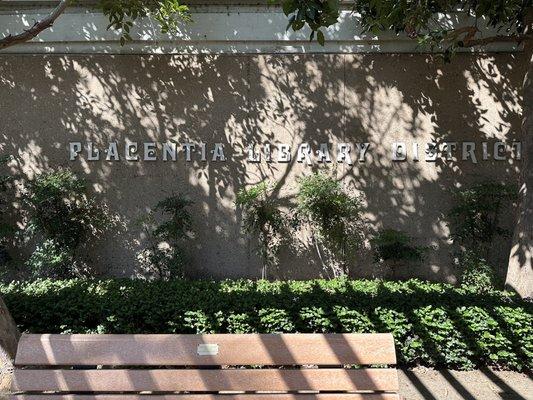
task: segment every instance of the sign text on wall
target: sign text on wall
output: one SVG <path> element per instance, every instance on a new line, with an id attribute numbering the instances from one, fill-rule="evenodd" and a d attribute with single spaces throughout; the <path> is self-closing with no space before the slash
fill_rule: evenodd
<path id="1" fill-rule="evenodd" d="M 100 147 L 93 142 L 69 142 L 69 158 L 72 162 L 82 156 L 88 161 L 127 161 L 131 162 L 144 161 L 177 161 L 181 159 L 187 162 L 195 161 L 208 162 L 223 162 L 236 155 L 222 143 L 209 144 L 204 142 L 194 143 L 158 142 L 128 142 L 121 144 L 112 141 Z M 246 148 L 245 152 L 238 152 L 238 157 L 252 163 L 266 162 L 287 163 L 294 161 L 306 164 L 338 162 L 351 165 L 357 162 L 366 162 L 372 150 L 369 142 L 363 143 L 321 143 L 317 144 L 303 143 L 292 145 L 286 143 L 251 145 Z M 392 143 L 388 151 L 388 155 L 392 161 L 419 161 L 434 162 L 440 158 L 448 161 L 461 160 L 476 163 L 485 160 L 503 161 L 511 158 L 521 160 L 521 142 L 506 143 L 501 141 L 477 143 L 473 142 L 411 143 L 398 141 Z"/>

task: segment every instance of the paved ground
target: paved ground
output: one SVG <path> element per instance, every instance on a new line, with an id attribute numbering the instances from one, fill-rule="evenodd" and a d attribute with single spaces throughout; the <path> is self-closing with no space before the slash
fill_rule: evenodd
<path id="1" fill-rule="evenodd" d="M 400 372 L 401 394 L 408 400 L 417 400 L 421 399 L 428 400 L 501 400 L 533 400 L 533 376 L 514 372 L 488 370 L 464 371 L 437 370 L 421 368 L 417 368 L 413 370 L 404 370 Z"/>
<path id="2" fill-rule="evenodd" d="M 408 400 L 502 400 L 533 400 L 533 380 L 525 374 L 513 372 L 487 370 L 463 372 L 462 371 L 436 370 L 421 368 L 411 370 L 404 370 L 400 371 L 401 394 Z M 0 375 L 0 399 L 4 398 L 1 393 L 2 383 L 7 384 L 8 380 Z"/>

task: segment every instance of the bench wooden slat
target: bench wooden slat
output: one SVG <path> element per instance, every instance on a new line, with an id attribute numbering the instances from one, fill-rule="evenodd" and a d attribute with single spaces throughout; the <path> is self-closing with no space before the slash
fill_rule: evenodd
<path id="1" fill-rule="evenodd" d="M 258 400 L 340 400 L 402 400 L 398 394 L 384 393 L 351 393 L 327 394 L 323 393 L 317 394 L 257 394 L 239 394 L 235 395 L 221 394 L 194 394 L 172 395 L 138 395 L 132 394 L 110 395 L 13 395 L 8 397 L 9 400 Z"/>
<path id="2" fill-rule="evenodd" d="M 134 395 L 130 394 L 112 395 L 11 395 L 8 400 L 274 400 L 371 400 L 400 400 L 399 395 L 388 393 L 371 393 L 357 394 L 350 394 L 246 394 L 230 395 L 224 394 L 220 395 L 214 394 L 203 394 L 163 395 Z"/>
<path id="3" fill-rule="evenodd" d="M 388 334 L 233 334 L 193 335 L 23 335 L 20 341 L 15 361 L 16 365 L 120 365 L 124 366 L 143 365 L 304 365 L 308 364 L 327 365 L 354 364 L 362 365 L 377 364 L 396 364 L 393 336 Z M 219 344 L 219 353 L 215 355 L 197 355 L 198 344 Z"/>
<path id="4" fill-rule="evenodd" d="M 400 389 L 396 369 L 326 369 L 301 369 L 297 370 L 271 369 L 196 370 L 190 369 L 172 370 L 168 369 L 148 370 L 126 370 L 122 369 L 94 370 L 16 370 L 14 374 L 13 385 L 15 391 L 87 392 L 156 391 L 162 392 L 187 391 L 298 391 L 306 390 L 321 391 L 360 391 L 367 390 L 396 392 Z"/>

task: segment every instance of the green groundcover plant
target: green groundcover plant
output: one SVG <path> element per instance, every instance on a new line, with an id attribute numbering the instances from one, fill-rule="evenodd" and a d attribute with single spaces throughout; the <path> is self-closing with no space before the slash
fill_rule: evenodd
<path id="1" fill-rule="evenodd" d="M 314 332 L 392 332 L 395 338 L 400 366 L 422 365 L 458 369 L 469 369 L 485 366 L 516 370 L 530 370 L 533 366 L 533 304 L 505 292 L 493 291 L 481 295 L 450 285 L 411 280 L 400 282 L 369 280 L 352 280 L 341 278 L 333 280 L 281 281 L 275 282 L 242 280 L 217 282 L 177 280 L 149 282 L 129 279 L 41 281 L 1 285 L 0 291 L 22 331 L 38 333 L 202 333 L 225 332 L 233 333 Z"/>

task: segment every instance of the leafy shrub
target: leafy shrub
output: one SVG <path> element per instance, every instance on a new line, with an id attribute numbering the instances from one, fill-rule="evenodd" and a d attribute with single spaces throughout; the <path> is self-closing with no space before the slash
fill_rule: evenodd
<path id="1" fill-rule="evenodd" d="M 193 203 L 180 194 L 177 194 L 166 198 L 157 203 L 155 207 L 143 218 L 140 221 L 148 237 L 149 245 L 139 256 L 141 262 L 146 270 L 153 272 L 160 279 L 178 278 L 183 276 L 183 267 L 187 261 L 188 257 L 184 247 L 187 242 L 193 237 L 194 233 L 192 229 L 192 217 L 188 209 Z M 156 221 L 157 213 L 160 218 Z"/>
<path id="2" fill-rule="evenodd" d="M 354 254 L 361 246 L 364 240 L 364 223 L 362 215 L 362 203 L 359 197 L 346 193 L 339 182 L 328 176 L 320 173 L 316 173 L 299 180 L 299 188 L 297 198 L 297 213 L 300 220 L 309 225 L 313 233 L 313 238 L 321 260 L 323 258 L 318 245 L 322 245 L 330 257 L 330 261 L 339 263 L 344 273 L 347 273 L 347 260 L 349 256 Z"/>
<path id="3" fill-rule="evenodd" d="M 97 203 L 95 199 L 89 195 L 86 181 L 76 176 L 73 172 L 66 170 L 58 170 L 38 175 L 34 181 L 30 182 L 24 200 L 29 207 L 29 219 L 26 232 L 33 236 L 37 234 L 40 241 L 34 253 L 30 258 L 27 263 L 34 276 L 38 277 L 45 272 L 57 278 L 63 278 L 77 275 L 85 268 L 78 258 L 78 250 L 89 242 L 102 234 L 109 226 L 112 221 L 106 207 Z"/>
<path id="4" fill-rule="evenodd" d="M 243 213 L 243 228 L 244 232 L 251 235 L 255 235 L 258 241 L 258 253 L 263 261 L 263 267 L 262 278 L 266 279 L 266 272 L 268 268 L 277 264 L 280 245 L 286 233 L 286 228 L 284 222 L 284 215 L 269 195 L 269 186 L 268 182 L 262 182 L 247 189 L 242 189 L 238 192 L 236 200 L 236 205 L 242 207 Z"/>
<path id="5" fill-rule="evenodd" d="M 485 290 L 495 286 L 495 274 L 492 267 L 487 262 L 493 242 L 498 237 L 507 236 L 511 233 L 500 225 L 500 219 L 503 208 L 517 199 L 518 192 L 514 186 L 490 182 L 485 182 L 466 188 L 455 190 L 453 194 L 455 204 L 448 214 L 448 223 L 450 230 L 450 237 L 455 245 L 459 246 L 458 260 L 461 271 L 461 282 L 474 290 Z"/>
<path id="6" fill-rule="evenodd" d="M 427 249 L 426 247 L 418 246 L 412 244 L 412 238 L 404 232 L 392 229 L 384 229 L 379 231 L 375 237 L 371 239 L 371 244 L 373 245 L 375 254 L 375 259 L 377 262 L 392 261 L 405 261 L 418 262 L 422 260 L 424 254 Z"/>
<path id="7" fill-rule="evenodd" d="M 280 308 L 262 308 L 258 310 L 258 315 L 259 319 L 258 324 L 258 331 L 262 333 L 275 333 L 292 332 L 295 330 L 295 326 L 287 310 Z"/>
<path id="8" fill-rule="evenodd" d="M 188 208 L 194 203 L 187 199 L 182 194 L 177 194 L 161 200 L 155 207 L 155 211 L 159 211 L 169 219 L 157 226 L 154 232 L 155 235 L 163 239 L 176 243 L 186 238 L 188 238 L 192 231 L 192 218 Z"/>
<path id="9" fill-rule="evenodd" d="M 471 187 L 455 190 L 453 194 L 455 206 L 448 213 L 450 236 L 453 243 L 474 252 L 482 257 L 487 257 L 491 244 L 496 237 L 508 235 L 509 231 L 501 227 L 500 219 L 502 208 L 517 199 L 517 189 L 513 186 L 496 183 L 489 182 L 477 184 Z"/>
<path id="10" fill-rule="evenodd" d="M 148 282 L 140 280 L 81 280 L 18 282 L 0 286 L 0 292 L 22 330 L 37 333 L 192 333 L 223 332 L 240 333 L 267 332 L 393 332 L 400 365 L 406 366 L 423 365 L 444 368 L 470 369 L 485 366 L 527 371 L 533 367 L 533 304 L 522 300 L 512 294 L 493 290 L 482 294 L 449 285 L 412 280 L 401 282 L 344 279 L 274 282 L 242 280 L 217 282 L 173 280 Z"/>
<path id="11" fill-rule="evenodd" d="M 459 260 L 461 271 L 460 284 L 467 289 L 482 293 L 492 290 L 496 284 L 496 276 L 492 267 L 486 263 L 486 261 L 475 254 L 471 251 L 464 251 L 461 255 Z"/>
<path id="12" fill-rule="evenodd" d="M 502 333 L 512 342 L 513 348 L 517 354 L 526 359 L 533 360 L 533 330 L 531 327 L 531 317 L 525 309 L 520 307 L 513 307 L 505 305 L 495 306 L 492 316 L 496 321 L 499 327 L 503 329 Z"/>
<path id="13" fill-rule="evenodd" d="M 459 316 L 460 323 L 468 330 L 479 336 L 483 336 L 484 340 L 476 342 L 471 342 L 470 344 L 477 357 L 481 359 L 485 363 L 498 365 L 503 364 L 513 369 L 522 367 L 519 358 L 520 353 L 515 351 L 512 341 L 502 332 L 501 327 L 497 320 L 483 307 L 476 306 L 474 307 L 460 307 L 456 310 Z"/>
<path id="14" fill-rule="evenodd" d="M 417 309 L 413 311 L 415 318 L 415 328 L 419 333 L 422 342 L 427 343 L 434 348 L 428 350 L 431 363 L 446 365 L 452 368 L 472 369 L 475 364 L 471 361 L 473 353 L 466 341 L 466 332 L 457 329 L 457 323 L 451 315 L 452 310 L 447 309 L 446 307 L 434 305 L 428 305 Z"/>
<path id="15" fill-rule="evenodd" d="M 345 306 L 334 306 L 333 311 L 335 315 L 334 319 L 338 320 L 338 325 L 337 329 L 341 332 L 351 332 L 370 333 L 374 331 L 375 327 L 368 315 L 364 312 L 352 309 Z"/>
<path id="16" fill-rule="evenodd" d="M 71 269 L 70 264 L 73 258 L 73 254 L 69 251 L 68 247 L 62 246 L 53 239 L 47 239 L 37 245 L 26 264 L 31 266 L 33 275 L 39 277 L 62 278 L 71 274 Z"/>

